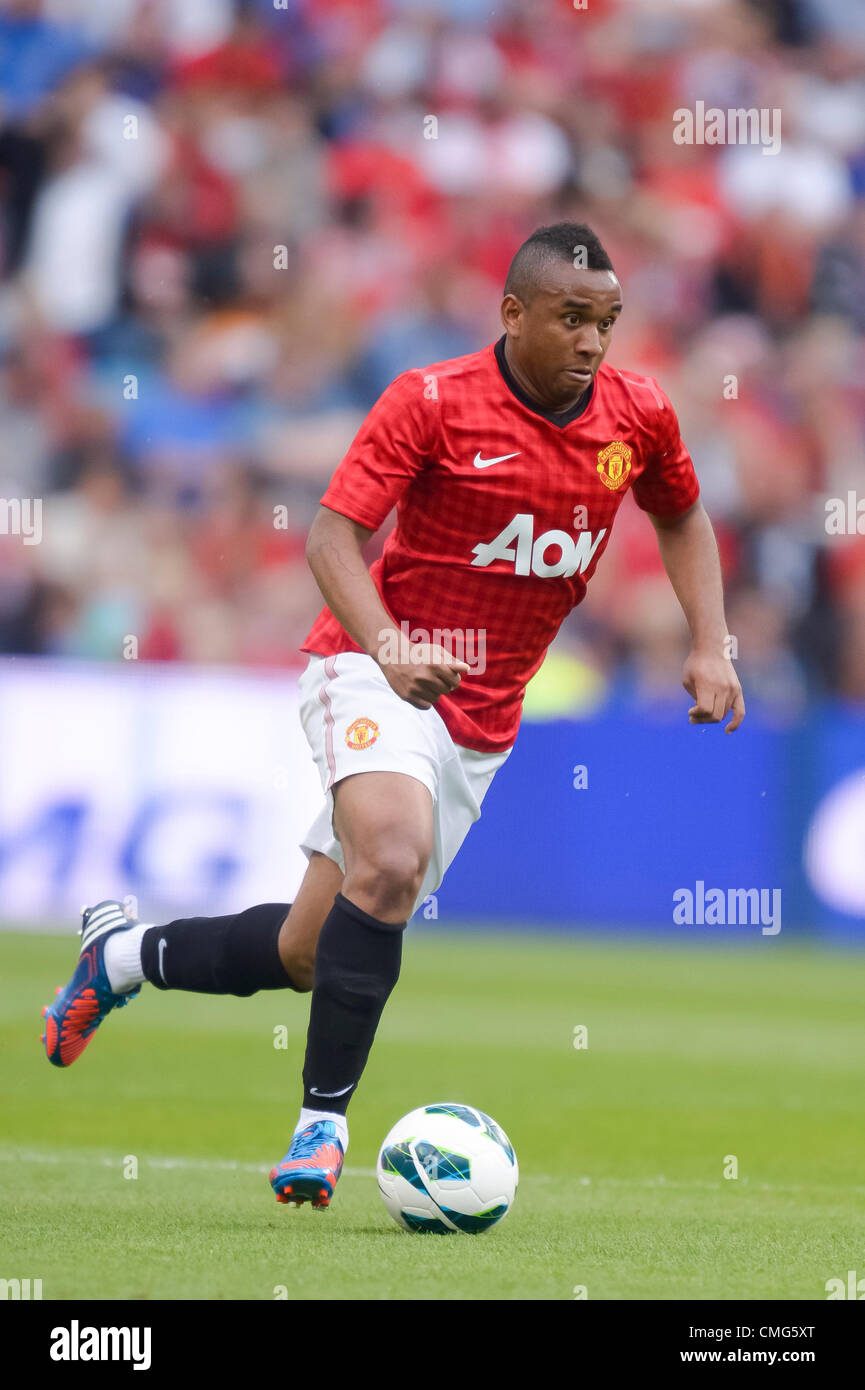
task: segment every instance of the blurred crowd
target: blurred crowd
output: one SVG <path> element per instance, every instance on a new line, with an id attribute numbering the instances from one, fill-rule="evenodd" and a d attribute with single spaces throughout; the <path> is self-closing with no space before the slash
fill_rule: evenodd
<path id="1" fill-rule="evenodd" d="M 605 243 L 625 290 L 609 362 L 657 377 L 675 404 L 718 535 L 745 693 L 786 719 L 824 692 L 865 703 L 865 533 L 827 533 L 826 500 L 865 495 L 865 4 L 860 0 L 318 0 L 0 0 L 0 498 L 43 499 L 41 543 L 0 534 L 0 652 L 122 660 L 133 635 L 140 659 L 290 666 L 321 602 L 303 557 L 305 532 L 326 483 L 370 405 L 399 370 L 477 349 L 498 337 L 501 288 L 513 250 L 538 225 L 564 219 L 589 221 Z M 585 603 L 568 619 L 536 708 L 665 699 L 679 683 L 684 628 L 646 520 L 629 500 Z M 704 106 L 781 111 L 781 148 L 675 143 L 673 112 Z"/>

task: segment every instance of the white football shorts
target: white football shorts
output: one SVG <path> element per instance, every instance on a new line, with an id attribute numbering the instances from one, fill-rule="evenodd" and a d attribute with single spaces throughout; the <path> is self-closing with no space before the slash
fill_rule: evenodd
<path id="1" fill-rule="evenodd" d="M 480 806 L 494 776 L 511 752 L 483 753 L 455 744 L 435 707 L 421 711 L 399 697 L 391 688 L 377 663 L 365 653 L 344 652 L 331 656 L 312 655 L 300 679 L 302 724 L 321 778 L 327 801 L 300 845 L 308 859 L 314 850 L 324 854 L 346 870 L 342 850 L 333 828 L 333 786 L 344 777 L 367 771 L 400 772 L 422 782 L 431 793 L 434 815 L 434 843 L 431 858 L 414 910 L 439 887 L 472 824 L 480 817 Z"/>

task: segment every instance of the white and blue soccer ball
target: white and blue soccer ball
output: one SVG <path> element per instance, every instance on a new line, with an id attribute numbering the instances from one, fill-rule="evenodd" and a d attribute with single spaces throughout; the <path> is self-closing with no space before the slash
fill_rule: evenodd
<path id="1" fill-rule="evenodd" d="M 471 1105 L 438 1102 L 409 1112 L 393 1126 L 382 1144 L 377 1163 L 378 1184 L 387 1210 L 396 1222 L 406 1230 L 441 1234 L 457 1231 L 474 1234 L 490 1229 L 505 1216 L 513 1204 L 519 1176 L 516 1154 L 506 1134 L 491 1117 Z"/>

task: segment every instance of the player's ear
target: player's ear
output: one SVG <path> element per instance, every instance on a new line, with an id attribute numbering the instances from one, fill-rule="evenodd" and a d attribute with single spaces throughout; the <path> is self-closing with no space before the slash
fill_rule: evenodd
<path id="1" fill-rule="evenodd" d="M 501 320 L 510 337 L 519 337 L 524 307 L 517 295 L 510 293 L 504 296 L 501 307 Z"/>

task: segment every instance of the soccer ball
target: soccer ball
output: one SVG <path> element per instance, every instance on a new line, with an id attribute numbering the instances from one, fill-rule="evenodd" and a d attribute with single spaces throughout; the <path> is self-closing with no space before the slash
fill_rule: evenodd
<path id="1" fill-rule="evenodd" d="M 505 1216 L 513 1203 L 519 1175 L 515 1152 L 505 1133 L 492 1118 L 474 1107 L 455 1103 L 438 1103 L 415 1109 L 398 1121 L 384 1139 L 377 1162 L 378 1183 L 386 1208 L 397 1224 L 412 1232 L 448 1233 L 455 1231 L 476 1234 L 489 1229 Z"/>

